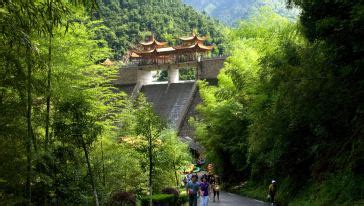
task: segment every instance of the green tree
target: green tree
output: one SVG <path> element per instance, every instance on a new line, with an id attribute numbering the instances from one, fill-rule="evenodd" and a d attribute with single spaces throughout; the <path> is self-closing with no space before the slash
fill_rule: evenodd
<path id="1" fill-rule="evenodd" d="M 109 113 L 119 107 L 120 97 L 116 97 L 110 89 L 110 77 L 115 71 L 114 69 L 93 65 L 109 55 L 107 48 L 100 49 L 97 43 L 102 43 L 101 39 L 97 41 L 92 39 L 92 30 L 87 30 L 84 22 L 87 22 L 82 9 L 73 6 L 80 6 L 80 2 L 73 4 L 67 1 L 37 1 L 3 2 L 1 12 L 1 42 L 0 50 L 2 59 L 1 64 L 1 117 L 1 146 L 4 156 L 9 158 L 4 160 L 6 167 L 1 169 L 0 175 L 6 182 L 6 189 L 1 192 L 5 197 L 4 202 L 24 204 L 26 200 L 28 203 L 41 204 L 55 198 L 64 204 L 77 202 L 83 195 L 76 197 L 71 191 L 76 187 L 81 191 L 89 186 L 82 184 L 80 180 L 72 176 L 71 170 L 82 177 L 84 171 L 78 158 L 79 152 L 77 148 L 67 146 L 63 147 L 66 141 L 49 138 L 56 133 L 52 127 L 55 119 L 55 108 L 59 108 L 69 94 L 78 92 L 83 97 L 91 99 L 95 104 L 92 112 L 98 116 L 97 123 L 104 122 L 103 126 L 111 125 L 117 116 Z M 69 195 L 62 196 L 63 200 L 58 196 L 54 197 L 56 191 L 61 191 Z M 16 171 L 20 174 L 16 177 L 6 175 L 12 171 Z M 14 138 L 16 147 L 10 147 L 9 138 Z M 70 155 L 59 155 L 62 150 L 69 151 Z M 50 61 L 52 65 L 52 75 L 47 74 L 46 70 L 50 71 Z M 44 11 L 50 12 L 52 16 L 43 16 Z M 52 104 L 50 104 L 50 92 L 52 92 Z M 60 188 L 63 183 L 68 188 Z M 46 147 L 38 147 L 42 143 Z M 52 81 L 52 88 L 48 85 Z M 18 167 L 23 164 L 27 167 Z M 63 178 L 57 179 L 61 174 Z M 104 105 L 104 101 L 110 104 Z M 27 137 L 23 139 L 18 137 Z M 87 4 L 91 2 L 83 2 Z"/>
<path id="2" fill-rule="evenodd" d="M 143 95 L 139 95 L 137 102 L 137 108 L 135 112 L 136 119 L 135 130 L 135 135 L 139 135 L 147 140 L 147 145 L 145 151 L 149 160 L 149 185 L 148 183 L 149 191 L 149 195 L 153 195 L 153 188 L 154 166 L 155 163 L 154 156 L 155 149 L 160 139 L 160 135 L 165 126 L 161 120 L 153 111 L 151 105 L 147 103 Z M 152 205 L 152 201 L 150 198 L 150 205 Z"/>
<path id="3" fill-rule="evenodd" d="M 218 86 L 210 86 L 206 83 L 200 81 L 199 88 L 203 103 L 197 107 L 201 117 L 196 121 L 192 121 L 195 126 L 198 139 L 208 148 L 207 153 L 208 158 L 214 161 L 218 170 L 223 173 L 223 177 L 232 177 L 242 179 L 250 178 L 249 151 L 249 141 L 250 135 L 249 129 L 252 123 L 256 110 L 259 111 L 258 104 L 265 99 L 265 93 L 262 94 L 259 87 L 259 76 L 261 68 L 260 61 L 264 56 L 275 52 L 279 44 L 280 40 L 285 34 L 289 35 L 293 28 L 289 21 L 265 8 L 261 10 L 260 15 L 253 18 L 249 21 L 241 22 L 239 27 L 229 33 L 230 44 L 229 49 L 232 54 L 227 60 L 223 69 L 220 73 L 218 77 L 219 82 Z M 225 179 L 228 181 L 236 181 L 233 179 Z"/>
<path id="4" fill-rule="evenodd" d="M 360 140 L 362 119 L 361 114 L 362 102 L 357 100 L 363 96 L 360 94 L 362 73 L 357 68 L 361 68 L 362 62 L 358 56 L 358 47 L 352 44 L 361 45 L 362 40 L 357 35 L 359 31 L 351 26 L 359 22 L 357 2 L 292 1 L 301 6 L 303 10 L 301 18 L 302 25 L 291 23 L 285 19 L 264 10 L 256 17 L 240 23 L 239 27 L 230 32 L 231 44 L 229 48 L 232 54 L 227 60 L 224 68 L 218 78 L 220 83 L 216 86 L 210 86 L 200 82 L 201 95 L 204 101 L 199 110 L 201 117 L 193 122 L 196 126 L 198 138 L 207 147 L 211 149 L 208 155 L 220 166 L 224 163 L 229 163 L 230 170 L 223 169 L 223 177 L 234 175 L 245 179 L 249 178 L 258 185 L 266 185 L 268 179 L 280 179 L 281 184 L 277 200 L 298 205 L 306 204 L 313 205 L 333 204 L 340 205 L 350 205 L 363 198 L 359 188 L 364 184 L 360 168 L 360 155 L 364 149 Z M 341 16 L 338 8 L 346 9 L 344 13 L 348 12 L 354 14 Z M 340 193 L 343 191 L 350 191 L 350 193 Z"/>
<path id="5" fill-rule="evenodd" d="M 99 205 L 98 193 L 97 193 L 95 180 L 92 171 L 89 155 L 89 148 L 95 140 L 101 131 L 101 127 L 96 125 L 96 118 L 90 115 L 91 107 L 87 102 L 84 97 L 78 95 L 77 97 L 71 96 L 69 101 L 64 102 L 59 105 L 58 111 L 56 115 L 55 128 L 55 136 L 60 139 L 67 143 L 75 145 L 83 150 L 87 166 L 88 173 L 92 187 L 95 203 L 95 205 Z"/>
<path id="6" fill-rule="evenodd" d="M 188 145 L 184 143 L 183 143 L 179 140 L 177 135 L 175 131 L 168 129 L 161 132 L 161 139 L 163 143 L 162 146 L 160 153 L 157 155 L 165 160 L 161 161 L 161 165 L 165 165 L 165 170 L 169 170 L 173 169 L 173 171 L 175 178 L 176 187 L 179 188 L 179 183 L 181 182 L 181 178 L 178 172 L 181 171 L 180 167 L 187 165 L 191 162 L 191 157 L 189 153 L 188 152 Z"/>

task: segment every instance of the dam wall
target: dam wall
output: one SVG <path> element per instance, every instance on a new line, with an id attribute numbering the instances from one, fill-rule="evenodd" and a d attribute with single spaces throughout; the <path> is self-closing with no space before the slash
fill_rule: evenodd
<path id="1" fill-rule="evenodd" d="M 196 109 L 197 105 L 203 103 L 195 81 L 187 81 L 183 82 L 179 81 L 179 69 L 188 68 L 195 68 L 196 80 L 205 80 L 211 85 L 217 85 L 217 77 L 221 69 L 223 68 L 226 57 L 216 57 L 214 58 L 202 59 L 198 61 L 185 62 L 176 64 L 144 65 L 128 65 L 119 69 L 118 79 L 113 82 L 122 91 L 133 97 L 140 92 L 146 96 L 148 102 L 150 102 L 155 112 L 171 126 L 176 129 L 179 135 L 183 139 L 193 140 L 195 136 L 194 129 L 188 122 L 189 119 L 198 116 Z M 160 83 L 152 82 L 152 72 L 157 70 L 168 70 L 168 82 Z"/>

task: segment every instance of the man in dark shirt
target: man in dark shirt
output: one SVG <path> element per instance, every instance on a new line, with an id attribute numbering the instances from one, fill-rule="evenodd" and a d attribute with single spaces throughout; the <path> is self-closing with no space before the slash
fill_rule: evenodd
<path id="1" fill-rule="evenodd" d="M 186 188 L 186 193 L 188 194 L 189 200 L 189 206 L 197 206 L 197 198 L 198 192 L 200 188 L 198 183 L 197 182 L 197 175 L 193 175 L 190 182 L 187 183 Z"/>

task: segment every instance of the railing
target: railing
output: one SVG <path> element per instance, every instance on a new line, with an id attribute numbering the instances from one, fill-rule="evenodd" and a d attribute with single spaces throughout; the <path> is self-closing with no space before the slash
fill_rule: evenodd
<path id="1" fill-rule="evenodd" d="M 214 56 L 206 57 L 187 58 L 174 58 L 166 61 L 162 60 L 161 61 L 149 60 L 130 61 L 125 64 L 125 66 L 146 66 L 159 65 L 172 64 L 176 64 L 192 62 L 199 62 L 207 60 L 221 59 L 225 59 L 229 56 L 225 55 L 212 55 Z"/>

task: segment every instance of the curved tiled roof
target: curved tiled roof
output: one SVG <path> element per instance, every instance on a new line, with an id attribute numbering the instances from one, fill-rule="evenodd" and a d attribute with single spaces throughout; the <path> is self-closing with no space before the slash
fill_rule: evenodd
<path id="1" fill-rule="evenodd" d="M 190 41 L 194 40 L 199 41 L 204 41 L 208 39 L 207 37 L 198 37 L 197 35 L 193 34 L 192 36 L 186 37 L 180 37 L 179 39 L 183 41 Z"/>
<path id="2" fill-rule="evenodd" d="M 151 38 L 153 39 L 147 42 L 140 42 L 141 45 L 146 46 L 155 45 L 162 46 L 166 46 L 167 44 L 167 42 L 160 42 L 155 39 L 154 36 Z"/>
<path id="3" fill-rule="evenodd" d="M 213 46 L 206 46 L 203 42 L 208 38 L 206 37 L 199 37 L 195 34 L 192 35 L 194 36 L 183 38 L 179 38 L 184 41 L 190 42 L 190 45 L 181 45 L 169 47 L 167 43 L 168 42 L 158 42 L 152 35 L 152 39 L 148 42 L 143 42 L 139 43 L 145 48 L 141 50 L 133 50 L 130 56 L 132 58 L 141 58 L 145 57 L 148 58 L 152 58 L 161 56 L 165 56 L 184 53 L 201 52 L 207 52 L 213 49 L 215 47 Z M 146 47 L 148 46 L 153 46 L 151 47 Z"/>

